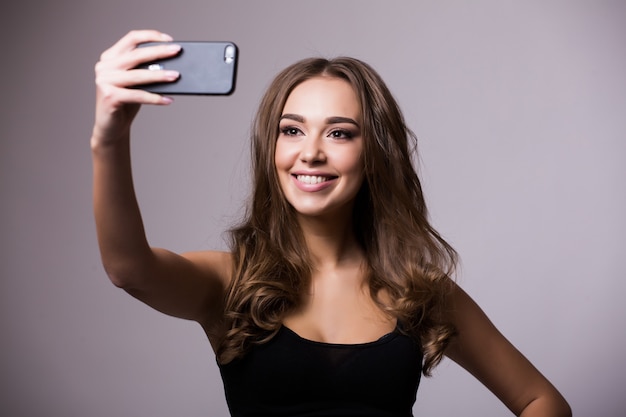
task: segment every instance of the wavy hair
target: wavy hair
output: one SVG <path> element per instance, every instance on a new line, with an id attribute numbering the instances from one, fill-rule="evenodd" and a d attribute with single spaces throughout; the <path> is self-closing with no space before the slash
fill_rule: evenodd
<path id="1" fill-rule="evenodd" d="M 280 116 L 291 90 L 304 81 L 319 76 L 336 77 L 347 81 L 354 89 L 360 102 L 363 126 L 365 179 L 354 204 L 353 221 L 354 232 L 366 256 L 368 271 L 366 278 L 374 301 L 401 323 L 401 330 L 419 340 L 424 354 L 423 374 L 428 375 L 443 357 L 443 352 L 455 333 L 454 327 L 445 319 L 447 310 L 446 297 L 453 285 L 449 277 L 453 274 L 457 260 L 456 252 L 429 224 L 422 188 L 413 162 L 417 149 L 416 137 L 407 126 L 397 103 L 381 78 L 368 64 L 353 58 L 341 57 L 336 59 L 310 58 L 297 62 L 278 74 L 263 97 L 252 127 L 252 163 L 253 191 L 244 219 L 230 234 L 234 265 L 233 278 L 227 291 L 225 303 L 225 334 L 217 350 L 219 363 L 227 363 L 244 354 L 252 345 L 265 343 L 276 334 L 286 313 L 299 306 L 310 282 L 312 270 L 310 256 L 293 209 L 282 194 L 274 163 L 274 155 Z M 390 300 L 384 303 L 379 295 L 383 290 Z"/>

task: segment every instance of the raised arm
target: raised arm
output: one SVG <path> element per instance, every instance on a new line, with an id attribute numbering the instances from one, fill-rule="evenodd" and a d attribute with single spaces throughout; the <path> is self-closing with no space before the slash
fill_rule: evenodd
<path id="1" fill-rule="evenodd" d="M 571 417 L 571 410 L 567 402 L 552 384 L 504 337 L 495 327 L 475 302 L 460 287 L 455 287 L 453 298 L 454 313 L 453 318 L 458 330 L 458 336 L 447 350 L 446 355 L 470 372 L 488 388 L 517 416 L 530 417 Z"/>
<path id="2" fill-rule="evenodd" d="M 131 168 L 130 145 L 130 128 L 141 104 L 166 105 L 172 103 L 170 99 L 138 89 L 127 88 L 133 85 L 155 82 L 173 81 L 178 77 L 178 73 L 133 69 L 142 62 L 175 55 L 179 50 L 171 46 L 158 46 L 146 48 L 136 48 L 137 44 L 150 41 L 172 41 L 169 36 L 156 31 L 131 31 L 113 46 L 103 53 L 95 68 L 96 78 L 96 115 L 91 141 L 93 164 L 94 211 L 99 244 L 103 265 L 112 282 L 137 298 L 158 310 L 170 315 L 198 321 L 207 327 L 219 319 L 222 296 L 230 274 L 230 254 L 218 252 L 198 252 L 178 255 L 163 249 L 151 248 L 147 241 L 134 189 Z"/>

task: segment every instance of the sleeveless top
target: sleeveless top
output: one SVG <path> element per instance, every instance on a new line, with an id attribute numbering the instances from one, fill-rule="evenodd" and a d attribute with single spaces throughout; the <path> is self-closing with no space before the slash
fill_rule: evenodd
<path id="1" fill-rule="evenodd" d="M 396 330 L 373 342 L 358 344 L 335 344 L 312 341 L 301 337 L 283 325 L 274 337 L 265 344 L 255 346 L 244 356 L 219 367 L 224 385 L 227 404 L 232 417 L 269 416 L 309 417 L 322 416 L 346 417 L 350 416 L 403 417 L 411 416 L 421 375 L 423 355 L 419 343 Z"/>

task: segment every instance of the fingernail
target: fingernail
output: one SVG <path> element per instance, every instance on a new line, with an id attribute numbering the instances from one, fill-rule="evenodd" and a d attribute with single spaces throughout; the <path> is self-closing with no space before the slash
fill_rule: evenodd
<path id="1" fill-rule="evenodd" d="M 164 74 L 167 80 L 175 80 L 179 78 L 180 74 L 178 71 L 171 70 L 167 70 Z"/>
<path id="2" fill-rule="evenodd" d="M 177 44 L 171 44 L 167 46 L 168 51 L 176 52 L 180 50 L 181 48 L 181 46 Z"/>
<path id="3" fill-rule="evenodd" d="M 173 41 L 173 39 L 170 35 L 163 33 L 161 35 L 163 41 Z"/>
<path id="4" fill-rule="evenodd" d="M 173 103 L 173 99 L 171 97 L 163 96 L 162 95 L 161 100 L 162 103 L 167 105 Z"/>

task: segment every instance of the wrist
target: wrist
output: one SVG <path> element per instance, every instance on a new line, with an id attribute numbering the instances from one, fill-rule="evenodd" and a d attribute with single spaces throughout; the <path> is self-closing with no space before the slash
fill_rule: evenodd
<path id="1" fill-rule="evenodd" d="M 107 150 L 111 150 L 123 148 L 126 148 L 130 138 L 130 136 L 128 132 L 121 133 L 113 137 L 102 132 L 96 127 L 94 127 L 90 140 L 90 145 L 92 152 L 97 152 Z"/>

